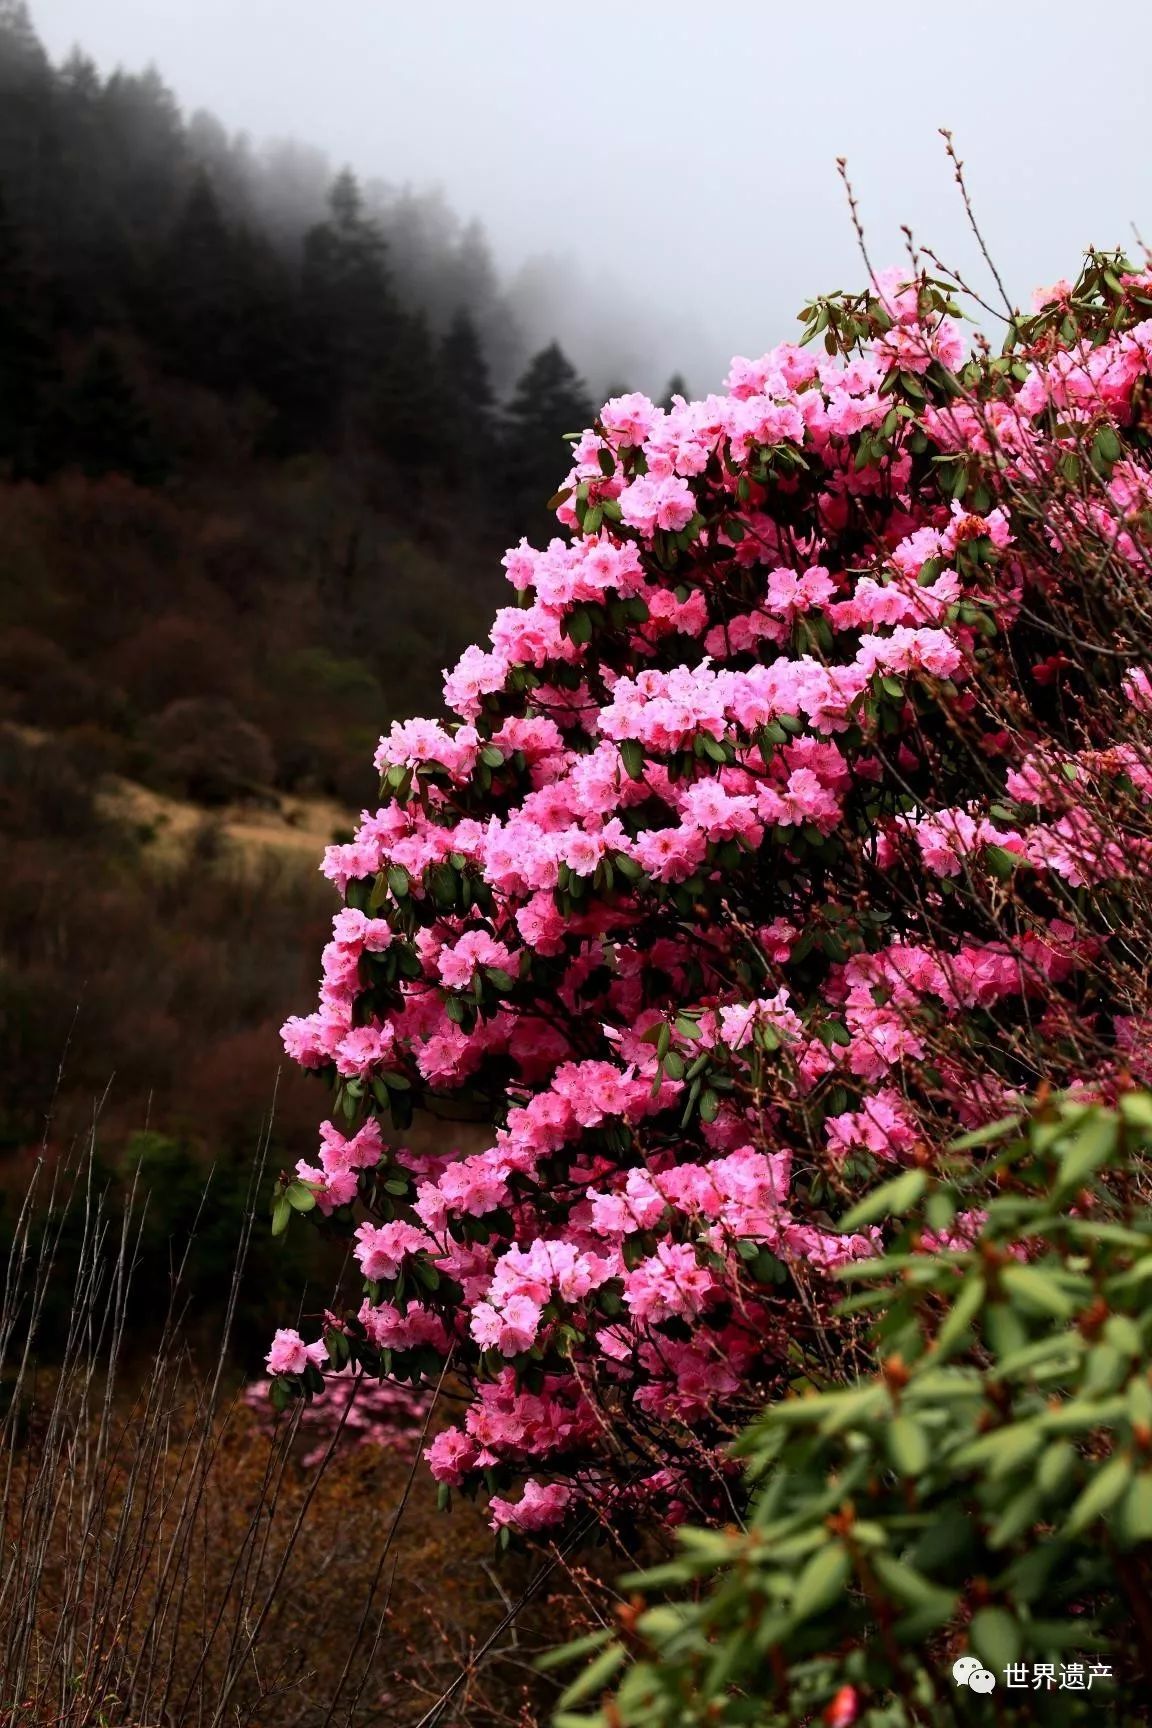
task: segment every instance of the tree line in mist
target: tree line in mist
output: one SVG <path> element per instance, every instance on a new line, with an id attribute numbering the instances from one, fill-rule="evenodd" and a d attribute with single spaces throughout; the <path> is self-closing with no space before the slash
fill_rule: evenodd
<path id="1" fill-rule="evenodd" d="M 460 222 L 439 194 L 361 185 L 348 169 L 332 177 L 321 152 L 289 141 L 258 150 L 203 111 L 186 120 L 158 71 L 102 73 L 79 49 L 57 67 L 49 62 L 23 0 L 0 0 L 0 458 L 16 476 L 38 478 L 72 464 L 94 474 L 117 470 L 145 483 L 161 478 L 179 454 L 149 434 L 138 375 L 149 368 L 246 405 L 254 453 L 278 459 L 311 450 L 377 453 L 402 469 L 438 474 L 456 486 L 485 459 L 488 495 L 504 493 L 499 527 L 507 534 L 541 522 L 539 507 L 561 467 L 560 435 L 588 423 L 590 394 L 554 340 L 532 353 L 514 298 L 501 284 L 480 224 Z"/>

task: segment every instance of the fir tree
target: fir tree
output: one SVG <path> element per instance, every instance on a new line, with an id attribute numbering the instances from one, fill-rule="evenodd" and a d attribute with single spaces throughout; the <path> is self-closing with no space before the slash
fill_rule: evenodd
<path id="1" fill-rule="evenodd" d="M 43 286 L 36 281 L 15 223 L 10 218 L 0 189 L 0 466 L 7 465 L 15 477 L 37 477 L 42 469 L 44 432 L 59 374 L 52 332 L 46 313 Z"/>
<path id="2" fill-rule="evenodd" d="M 557 342 L 552 342 L 534 356 L 518 382 L 505 411 L 504 462 L 504 496 L 508 531 L 514 535 L 549 533 L 554 530 L 554 518 L 540 505 L 555 485 L 556 474 L 563 471 L 565 434 L 580 432 L 591 423 L 595 411 L 585 385 Z"/>
<path id="3" fill-rule="evenodd" d="M 668 382 L 659 404 L 665 411 L 669 411 L 673 405 L 673 398 L 679 396 L 685 399 L 689 399 L 688 385 L 679 371 L 673 373 Z"/>
<path id="4" fill-rule="evenodd" d="M 114 346 L 101 341 L 93 350 L 73 387 L 68 392 L 61 407 L 58 458 L 62 465 L 76 465 L 92 479 L 116 472 L 145 485 L 158 483 L 164 477 L 165 465 L 155 441 L 151 425 Z"/>
<path id="5" fill-rule="evenodd" d="M 437 358 L 440 387 L 444 405 L 444 431 L 449 476 L 457 482 L 482 459 L 493 439 L 495 399 L 485 355 L 476 325 L 468 313 L 461 308 L 457 313 L 441 342 Z"/>
<path id="6" fill-rule="evenodd" d="M 437 463 L 442 451 L 445 402 L 437 378 L 435 355 L 427 321 L 420 313 L 405 317 L 399 336 L 386 360 L 380 365 L 373 397 L 371 425 L 372 442 L 399 466 L 408 469 L 424 469 Z"/>
<path id="7" fill-rule="evenodd" d="M 149 323 L 169 363 L 187 376 L 219 388 L 235 387 L 243 359 L 234 352 L 238 312 L 233 238 L 208 175 L 200 171 L 195 178 L 179 218 L 157 261 L 150 298 Z"/>
<path id="8" fill-rule="evenodd" d="M 381 384 L 381 375 L 395 345 L 397 330 L 396 313 L 385 260 L 386 246 L 377 225 L 365 217 L 357 179 L 346 170 L 338 176 L 329 195 L 329 220 L 310 229 L 304 241 L 302 280 L 303 308 L 310 361 L 318 394 L 328 405 L 329 426 L 340 429 L 346 439 L 361 427 Z"/>

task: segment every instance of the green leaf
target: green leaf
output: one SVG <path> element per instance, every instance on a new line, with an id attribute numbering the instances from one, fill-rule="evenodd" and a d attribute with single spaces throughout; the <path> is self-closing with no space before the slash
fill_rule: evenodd
<path id="1" fill-rule="evenodd" d="M 439 1271 L 436 1266 L 423 1257 L 417 1256 L 411 1262 L 412 1269 L 419 1283 L 427 1290 L 434 1291 L 439 1288 L 441 1280 Z"/>
<path id="2" fill-rule="evenodd" d="M 1063 1527 L 1063 1534 L 1069 1536 L 1079 1534 L 1109 1512 L 1129 1486 L 1135 1473 L 1128 1455 L 1116 1454 L 1103 1466 L 1093 1465 L 1094 1473 L 1074 1504 Z"/>
<path id="3" fill-rule="evenodd" d="M 547 1651 L 535 1659 L 535 1665 L 540 1672 L 548 1672 L 566 1665 L 601 1648 L 614 1637 L 612 1628 L 601 1628 L 569 1643 Z"/>
<path id="4" fill-rule="evenodd" d="M 1118 1125 L 1114 1112 L 1103 1110 L 1093 1110 L 1078 1125 L 1068 1148 L 1061 1159 L 1059 1185 L 1062 1190 L 1079 1188 L 1090 1174 L 1106 1162 L 1115 1149 Z"/>
<path id="5" fill-rule="evenodd" d="M 1145 1092 L 1134 1092 L 1125 1095 L 1120 1101 L 1120 1111 L 1125 1123 L 1130 1125 L 1146 1133 L 1152 1134 L 1152 1094 Z"/>
<path id="6" fill-rule="evenodd" d="M 818 1033 L 822 1040 L 827 1046 L 849 1047 L 851 1043 L 851 1036 L 845 1026 L 840 1022 L 833 1020 L 827 1020 L 817 1028 Z"/>
<path id="7" fill-rule="evenodd" d="M 986 1296 L 986 1284 L 983 1276 L 977 1275 L 967 1279 L 940 1328 L 935 1341 L 934 1361 L 942 1360 L 967 1338 L 974 1320 L 980 1312 Z"/>
<path id="8" fill-rule="evenodd" d="M 918 1477 L 927 1467 L 931 1456 L 931 1449 L 928 1437 L 922 1426 L 911 1417 L 901 1413 L 888 1425 L 884 1437 L 887 1452 L 894 1469 L 901 1475 L 907 1477 Z"/>
<path id="9" fill-rule="evenodd" d="M 1023 859 L 1017 854 L 997 844 L 989 844 L 985 849 L 985 859 L 994 876 L 1003 881 L 1008 880 L 1016 869 L 1023 863 Z"/>
<path id="10" fill-rule="evenodd" d="M 593 629 L 591 616 L 585 607 L 576 607 L 566 618 L 564 627 L 571 641 L 580 646 L 585 645 L 591 640 Z"/>
<path id="11" fill-rule="evenodd" d="M 562 1709 L 587 1701 L 606 1689 L 609 1682 L 626 1660 L 626 1652 L 620 1644 L 612 1644 L 600 1652 L 562 1694 L 557 1706 Z"/>
<path id="12" fill-rule="evenodd" d="M 620 742 L 619 747 L 621 758 L 627 773 L 632 780 L 637 781 L 643 778 L 645 757 L 643 747 L 638 741 L 629 739 Z"/>
<path id="13" fill-rule="evenodd" d="M 1046 1496 L 1055 1497 L 1063 1492 L 1073 1474 L 1079 1454 L 1074 1446 L 1068 1441 L 1055 1441 L 1047 1447 L 1035 1470 L 1035 1478 L 1038 1486 Z"/>
<path id="14" fill-rule="evenodd" d="M 1135 1476 L 1117 1510 L 1114 1521 L 1117 1534 L 1127 1545 L 1152 1541 L 1152 1473 L 1146 1470 Z"/>
<path id="15" fill-rule="evenodd" d="M 272 1212 L 272 1221 L 271 1232 L 274 1237 L 281 1235 L 286 1231 L 292 1214 L 292 1207 L 288 1199 L 282 1195 L 275 1201 Z"/>
<path id="16" fill-rule="evenodd" d="M 407 872 L 402 866 L 393 865 L 388 868 L 387 877 L 388 885 L 396 899 L 402 899 L 408 896 L 410 885 L 410 880 Z"/>
<path id="17" fill-rule="evenodd" d="M 287 1202 L 291 1209 L 301 1213 L 306 1213 L 314 1209 L 316 1205 L 316 1194 L 302 1182 L 296 1181 L 289 1184 L 285 1190 L 283 1197 Z"/>
<path id="18" fill-rule="evenodd" d="M 411 1090 L 411 1082 L 404 1076 L 394 1071 L 386 1070 L 381 1072 L 379 1077 L 390 1092 L 407 1092 Z"/>
<path id="19" fill-rule="evenodd" d="M 1053 1273 L 1044 1271 L 1035 1266 L 1014 1264 L 1004 1268 L 1001 1274 L 1001 1281 L 1005 1289 L 1027 1309 L 1062 1319 L 1070 1318 L 1076 1307 L 1075 1300 L 1063 1289 Z"/>
<path id="20" fill-rule="evenodd" d="M 969 1642 L 972 1649 L 988 1669 L 1000 1674 L 1018 1660 L 1022 1646 L 1021 1630 L 1016 1620 L 1005 1608 L 989 1607 L 981 1609 L 973 1616 L 969 1630 Z"/>
<path id="21" fill-rule="evenodd" d="M 806 1564 L 797 1582 L 790 1605 L 790 1612 L 794 1621 L 799 1622 L 812 1618 L 836 1601 L 843 1591 L 851 1574 L 851 1563 L 847 1551 L 842 1543 L 836 1542 L 821 1547 Z"/>
<path id="22" fill-rule="evenodd" d="M 1104 1328 L 1103 1335 L 1108 1344 L 1121 1355 L 1132 1358 L 1141 1357 L 1144 1348 L 1139 1327 L 1127 1315 L 1113 1314 L 1107 1321 Z"/>
<path id="23" fill-rule="evenodd" d="M 948 1146 L 948 1151 L 960 1151 L 978 1148 L 1004 1138 L 1013 1130 L 1019 1127 L 1021 1120 L 1019 1115 L 1004 1117 L 970 1132 L 950 1142 Z"/>
<path id="24" fill-rule="evenodd" d="M 903 1214 L 912 1208 L 924 1193 L 927 1185 L 927 1176 L 922 1170 L 910 1169 L 883 1185 L 868 1195 L 845 1215 L 835 1227 L 846 1235 L 886 1217 Z"/>
<path id="25" fill-rule="evenodd" d="M 899 1602 L 912 1609 L 933 1609 L 939 1616 L 938 1623 L 949 1617 L 955 1606 L 955 1594 L 933 1582 L 912 1566 L 888 1554 L 879 1551 L 870 1558 L 870 1564 L 886 1590 Z"/>

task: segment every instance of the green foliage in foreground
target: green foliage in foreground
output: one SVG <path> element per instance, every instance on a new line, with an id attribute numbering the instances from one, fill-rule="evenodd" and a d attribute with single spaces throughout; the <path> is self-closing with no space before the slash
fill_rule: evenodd
<path id="1" fill-rule="evenodd" d="M 846 1387 L 822 1390 L 814 1373 L 746 1432 L 739 1444 L 754 1491 L 743 1528 L 681 1531 L 675 1559 L 622 1582 L 634 1595 L 617 1636 L 605 1631 L 557 1655 L 588 1659 L 562 1699 L 555 1728 L 656 1728 L 858 1722 L 874 1728 L 961 1722 L 1072 1724 L 1140 1721 L 1152 1656 L 1152 1220 L 1149 1191 L 1152 1097 L 1132 1093 L 1114 1110 L 1061 1100 L 957 1142 L 941 1176 L 908 1171 L 865 1200 L 843 1224 L 849 1230 L 901 1213 L 886 1257 L 843 1269 L 855 1286 L 845 1310 L 868 1320 L 875 1370 Z M 968 1651 L 996 1676 L 993 1696 L 956 1686 L 951 1664 Z M 1055 1671 L 1051 1690 L 1038 1664 Z"/>

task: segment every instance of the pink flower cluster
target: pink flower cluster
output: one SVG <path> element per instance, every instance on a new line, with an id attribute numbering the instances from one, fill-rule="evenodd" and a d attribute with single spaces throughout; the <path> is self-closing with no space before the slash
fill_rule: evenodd
<path id="1" fill-rule="evenodd" d="M 395 724 L 377 752 L 382 801 L 322 866 L 346 900 L 324 954 L 319 1008 L 283 1029 L 288 1053 L 336 1086 L 317 1164 L 297 1166 L 323 1220 L 340 1209 L 368 1288 L 344 1335 L 361 1366 L 437 1379 L 447 1359 L 468 1394 L 462 1417 L 427 1449 L 442 1484 L 489 1491 L 494 1526 L 541 1530 L 617 1479 L 635 1417 L 685 1433 L 702 1457 L 787 1373 L 787 1344 L 843 1261 L 874 1253 L 878 1235 L 837 1228 L 860 1185 L 1008 1108 L 1039 1073 L 1060 1084 L 1109 1081 L 1138 1057 L 1147 1014 L 1096 984 L 1115 926 L 1089 907 L 1148 869 L 1152 682 L 1118 650 L 1102 663 L 1112 696 L 1090 712 L 1036 618 L 1058 602 L 1070 545 L 1094 536 L 1131 584 L 1148 583 L 1149 451 L 1133 396 L 1152 376 L 1152 287 L 1126 276 L 1119 303 L 1099 276 L 1076 299 L 1099 311 L 1094 329 L 1068 336 L 1061 299 L 1021 323 L 1010 364 L 966 353 L 943 296 L 891 272 L 854 306 L 855 334 L 821 355 L 790 343 L 732 365 L 725 393 L 661 409 L 637 393 L 614 399 L 575 445 L 550 545 L 515 547 L 503 562 L 518 599 L 445 678 L 446 719 Z M 425 1107 L 490 1123 L 487 1147 L 420 1158 L 386 1145 L 380 1122 Z M 628 1490 L 680 1505 L 677 1465 L 645 1473 L 638 1440 Z M 278 1333 L 269 1370 L 296 1383 L 323 1348 Z M 1096 485 L 1060 485 L 1083 438 L 1094 439 Z M 1024 485 L 1045 488 L 1051 507 L 1029 514 L 1016 505 Z"/>
<path id="2" fill-rule="evenodd" d="M 350 1364 L 326 1376 L 323 1397 L 308 1405 L 301 1414 L 300 1427 L 309 1444 L 301 1460 L 306 1469 L 318 1465 L 331 1447 L 376 1446 L 411 1457 L 421 1440 L 431 1400 L 430 1395 L 408 1386 L 369 1378 Z M 246 1386 L 243 1399 L 260 1424 L 268 1425 L 270 1381 L 260 1380 Z M 292 1372 L 281 1366 L 276 1373 Z"/>

